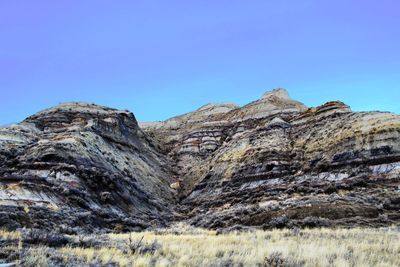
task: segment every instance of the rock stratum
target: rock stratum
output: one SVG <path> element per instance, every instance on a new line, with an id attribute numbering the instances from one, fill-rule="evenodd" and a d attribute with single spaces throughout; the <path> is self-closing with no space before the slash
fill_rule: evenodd
<path id="1" fill-rule="evenodd" d="M 44 228 L 75 232 L 81 230 L 114 229 L 118 230 L 131 229 L 142 229 L 152 225 L 164 225 L 173 219 L 173 207 L 176 197 L 169 185 L 173 182 L 168 168 L 171 164 L 168 158 L 157 151 L 139 127 L 133 113 L 83 103 L 66 103 L 35 114 L 18 125 L 0 129 L 0 221 L 1 227 L 14 229 L 21 227 Z"/>
<path id="2" fill-rule="evenodd" d="M 290 98 L 286 89 L 276 89 L 263 95 L 260 99 L 242 107 L 232 104 L 208 104 L 195 111 L 160 122 L 138 123 L 132 113 L 84 103 L 66 103 L 35 114 L 18 124 L 0 129 L 0 227 L 10 229 L 25 227 L 52 229 L 74 233 L 82 231 L 127 231 L 166 226 L 176 221 L 185 221 L 195 226 L 217 229 L 240 229 L 249 227 L 270 228 L 284 227 L 359 226 L 377 227 L 400 223 L 400 115 L 384 112 L 352 112 L 350 107 L 339 101 L 330 102 L 318 107 L 310 108 Z"/>

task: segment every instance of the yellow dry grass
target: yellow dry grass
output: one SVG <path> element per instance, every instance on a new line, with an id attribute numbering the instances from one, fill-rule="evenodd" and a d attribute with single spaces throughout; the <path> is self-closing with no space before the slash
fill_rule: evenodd
<path id="1" fill-rule="evenodd" d="M 56 250 L 66 258 L 74 256 L 82 259 L 89 264 L 95 259 L 105 265 L 110 262 L 114 262 L 119 266 L 272 266 L 276 263 L 284 264 L 279 266 L 395 266 L 400 266 L 400 235 L 399 228 L 375 229 L 307 229 L 295 231 L 286 229 L 281 230 L 242 232 L 234 232 L 217 235 L 215 231 L 210 231 L 180 225 L 164 231 L 123 234 L 109 234 L 105 236 L 110 240 L 110 246 L 99 248 L 62 247 Z M 155 240 L 162 246 L 154 253 L 128 253 L 120 247 L 127 247 L 129 238 L 138 242 L 143 237 L 142 244 L 151 244 Z M 0 231 L 0 236 L 17 236 L 17 234 Z"/>
<path id="2" fill-rule="evenodd" d="M 0 230 L 0 238 L 3 239 L 7 240 L 14 239 L 19 239 L 21 237 L 21 233 L 16 231 L 10 231 Z"/>
<path id="3" fill-rule="evenodd" d="M 302 230 L 299 234 L 295 234 L 288 230 L 259 231 L 242 233 L 238 232 L 224 235 L 217 235 L 213 232 L 204 231 L 194 234 L 188 233 L 179 235 L 168 233 L 161 235 L 153 232 L 137 233 L 132 233 L 132 238 L 138 240 L 144 235 L 144 242 L 151 242 L 156 239 L 162 246 L 162 250 L 153 255 L 133 255 L 130 260 L 120 251 L 113 249 L 62 249 L 66 252 L 85 257 L 90 261 L 95 257 L 100 257 L 104 263 L 111 259 L 118 262 L 122 266 L 129 266 L 132 260 L 133 266 L 148 266 L 153 263 L 157 266 L 207 266 L 223 264 L 232 265 L 257 266 L 263 263 L 265 259 L 277 252 L 282 254 L 282 258 L 295 265 L 314 266 L 400 266 L 400 241 L 398 233 L 373 230 L 359 229 L 344 230 L 320 229 L 316 230 Z M 125 241 L 129 239 L 129 234 L 113 235 L 109 236 L 115 240 L 121 240 Z"/>

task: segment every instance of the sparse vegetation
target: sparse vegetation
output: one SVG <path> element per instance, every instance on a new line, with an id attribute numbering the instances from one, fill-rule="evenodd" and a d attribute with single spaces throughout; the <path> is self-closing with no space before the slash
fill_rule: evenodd
<path id="1" fill-rule="evenodd" d="M 1 246 L 0 251 L 0 258 L 7 262 L 15 262 L 23 266 L 167 266 L 345 266 L 400 266 L 400 228 L 396 227 L 381 229 L 363 229 L 359 228 L 349 229 L 289 229 L 265 231 L 258 230 L 223 233 L 219 233 L 191 227 L 182 224 L 166 229 L 144 232 L 121 234 L 110 234 L 83 236 L 62 236 L 54 234 L 34 232 L 24 233 L 0 231 Z"/>

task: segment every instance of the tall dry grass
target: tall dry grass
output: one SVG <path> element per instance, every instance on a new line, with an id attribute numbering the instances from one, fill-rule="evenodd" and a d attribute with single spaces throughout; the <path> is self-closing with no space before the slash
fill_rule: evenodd
<path id="1" fill-rule="evenodd" d="M 110 234 L 97 237 L 109 241 L 101 247 L 79 247 L 67 246 L 54 249 L 53 254 L 57 252 L 59 260 L 69 261 L 74 258 L 79 259 L 79 265 L 96 263 L 102 265 L 113 263 L 119 266 L 364 266 L 400 266 L 400 230 L 395 227 L 383 229 L 320 229 L 256 231 L 246 232 L 233 232 L 219 235 L 214 231 L 191 228 L 181 224 L 167 230 L 125 234 Z M 40 262 L 42 266 L 46 266 L 44 253 L 27 253 L 28 262 Z M 142 250 L 129 251 L 129 240 L 137 243 Z M 5 232 L 0 232 L 0 237 L 16 235 Z M 29 248 L 34 252 L 36 248 Z M 147 249 L 149 246 L 155 249 Z M 42 247 L 40 251 L 46 251 Z"/>

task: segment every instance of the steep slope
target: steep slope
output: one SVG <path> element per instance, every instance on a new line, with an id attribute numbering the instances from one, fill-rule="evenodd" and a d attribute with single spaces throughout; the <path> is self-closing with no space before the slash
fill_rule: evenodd
<path id="1" fill-rule="evenodd" d="M 400 222 L 400 121 L 400 117 L 391 113 L 373 112 L 354 113 L 342 102 L 331 102 L 316 108 L 307 109 L 304 105 L 290 99 L 286 90 L 278 89 L 264 95 L 261 99 L 243 107 L 229 110 L 206 122 L 192 123 L 189 129 L 185 126 L 172 134 L 181 138 L 168 153 L 177 160 L 179 176 L 182 180 L 182 210 L 187 214 L 187 218 L 193 225 L 215 228 L 223 228 L 237 225 L 244 226 L 262 226 L 266 228 L 292 226 L 366 225 L 376 226 Z M 168 132 L 161 127 L 158 131 L 162 132 L 162 138 L 149 128 L 144 127 L 145 131 L 153 134 L 159 141 L 168 140 Z M 202 149 L 210 140 L 217 140 L 211 149 Z"/>
<path id="2" fill-rule="evenodd" d="M 339 101 L 329 102 L 314 109 L 290 98 L 286 90 L 280 88 L 264 94 L 260 99 L 242 107 L 232 104 L 208 104 L 194 111 L 162 122 L 138 123 L 131 112 L 82 103 L 68 103 L 37 113 L 19 124 L 0 129 L 0 227 L 11 229 L 26 227 L 53 229 L 73 233 L 83 231 L 112 230 L 119 231 L 161 226 L 177 221 L 184 220 L 194 225 L 210 228 L 273 227 L 356 225 L 381 226 L 400 222 L 400 116 L 383 112 L 352 112 L 350 107 Z"/>
<path id="3" fill-rule="evenodd" d="M 161 225 L 170 220 L 173 212 L 174 197 L 169 184 L 174 182 L 167 168 L 170 164 L 167 158 L 157 151 L 139 128 L 133 114 L 127 111 L 121 111 L 99 106 L 80 103 L 66 103 L 33 115 L 20 124 L 0 129 L 0 226 L 10 228 L 26 227 L 59 228 L 63 231 L 73 231 L 103 229 L 141 229 L 154 225 Z"/>
<path id="4" fill-rule="evenodd" d="M 164 122 L 152 123 L 140 123 L 140 127 L 160 145 L 166 155 L 167 153 L 176 163 L 175 168 L 176 176 L 179 180 L 181 185 L 181 192 L 183 196 L 190 192 L 196 184 L 207 175 L 210 167 L 210 162 L 214 154 L 217 153 L 223 144 L 229 143 L 233 136 L 250 129 L 256 128 L 265 123 L 268 118 L 272 118 L 277 114 L 284 118 L 292 116 L 308 109 L 302 103 L 293 100 L 289 98 L 288 93 L 285 89 L 279 88 L 268 92 L 260 99 L 242 107 L 232 104 L 209 104 L 200 108 L 193 112 L 170 119 Z"/>

